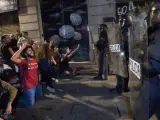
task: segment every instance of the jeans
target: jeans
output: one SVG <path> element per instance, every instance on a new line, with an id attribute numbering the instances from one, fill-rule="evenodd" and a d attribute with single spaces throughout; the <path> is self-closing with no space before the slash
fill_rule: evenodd
<path id="1" fill-rule="evenodd" d="M 42 89 L 41 85 L 38 85 L 34 87 L 29 89 L 24 89 L 22 93 L 22 97 L 20 98 L 19 103 L 25 105 L 25 107 L 30 107 L 34 105 L 36 97 L 37 99 L 43 96 Z"/>
<path id="2" fill-rule="evenodd" d="M 155 113 L 158 119 L 159 120 L 160 120 L 160 93 L 159 95 L 160 89 L 160 80 L 158 76 L 156 76 L 152 78 L 148 81 L 144 81 L 139 95 L 140 97 L 140 101 L 141 107 L 140 105 L 139 109 L 135 110 L 136 112 L 135 117 L 134 115 L 134 120 L 149 120 Z M 138 114 L 139 113 L 141 114 Z"/>

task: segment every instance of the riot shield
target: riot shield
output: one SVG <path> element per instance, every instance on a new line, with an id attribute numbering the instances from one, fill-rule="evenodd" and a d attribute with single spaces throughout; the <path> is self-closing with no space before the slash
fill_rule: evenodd
<path id="1" fill-rule="evenodd" d="M 125 56 L 123 41 L 122 39 L 123 39 L 121 30 L 121 26 L 119 24 L 113 23 L 112 26 L 112 28 L 108 30 L 109 34 L 110 35 L 111 35 L 110 32 L 114 32 L 114 35 L 113 33 L 111 34 L 115 36 L 109 36 L 109 47 L 110 51 L 108 56 L 109 58 L 108 57 L 109 63 L 109 73 L 112 74 L 118 75 L 126 78 L 128 77 L 128 73 L 127 62 Z"/>
<path id="2" fill-rule="evenodd" d="M 148 45 L 147 32 L 147 22 L 145 19 L 147 15 L 145 12 L 143 12 L 138 14 L 132 13 L 130 15 L 131 23 L 132 23 L 130 28 L 129 29 L 128 38 L 129 36 L 129 79 L 130 95 L 130 99 L 131 107 L 133 111 L 134 116 L 136 119 L 137 120 L 147 120 L 148 118 L 147 112 L 149 107 L 148 104 L 147 97 L 148 92 L 143 90 L 142 86 L 143 84 L 144 77 L 142 73 L 142 65 L 146 60 L 147 62 L 148 56 L 147 49 Z M 146 102 L 145 104 L 143 103 Z M 145 87 L 147 87 L 146 85 Z"/>

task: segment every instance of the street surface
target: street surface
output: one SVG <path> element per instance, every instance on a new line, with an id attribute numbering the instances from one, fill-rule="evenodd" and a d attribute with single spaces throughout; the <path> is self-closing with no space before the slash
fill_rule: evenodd
<path id="1" fill-rule="evenodd" d="M 81 74 L 71 79 L 61 79 L 57 87 L 63 90 L 63 92 L 59 92 L 54 94 L 49 93 L 45 93 L 45 98 L 36 102 L 36 104 L 31 108 L 19 108 L 16 115 L 16 119 L 19 120 L 131 120 L 132 112 L 129 106 L 129 99 L 126 94 L 121 96 L 117 94 L 114 94 L 109 92 L 109 88 L 112 88 L 116 83 L 115 78 L 114 76 L 110 76 L 108 80 L 102 81 L 96 81 L 92 79 L 96 74 L 97 72 L 97 68 L 98 67 L 89 65 L 84 68 L 80 68 L 79 73 Z"/>

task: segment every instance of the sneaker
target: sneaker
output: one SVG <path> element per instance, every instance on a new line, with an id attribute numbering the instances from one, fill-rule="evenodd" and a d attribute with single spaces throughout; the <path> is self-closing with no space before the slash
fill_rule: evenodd
<path id="1" fill-rule="evenodd" d="M 57 83 L 60 81 L 57 79 L 54 81 Z"/>
<path id="2" fill-rule="evenodd" d="M 50 92 L 55 93 L 57 91 L 55 89 L 48 86 L 47 85 L 47 90 Z"/>
<path id="3" fill-rule="evenodd" d="M 14 116 L 5 114 L 5 115 L 0 116 L 4 119 L 1 120 L 5 119 L 3 120 L 14 120 L 15 117 Z"/>
<path id="4" fill-rule="evenodd" d="M 53 78 L 51 79 L 57 83 L 59 82 L 59 80 L 55 78 Z"/>

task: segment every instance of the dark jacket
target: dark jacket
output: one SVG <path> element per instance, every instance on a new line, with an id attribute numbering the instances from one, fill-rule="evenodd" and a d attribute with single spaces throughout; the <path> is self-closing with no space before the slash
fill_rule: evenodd
<path id="1" fill-rule="evenodd" d="M 101 38 L 97 41 L 96 46 L 96 48 L 100 51 L 102 51 L 107 52 L 108 48 L 108 40 L 104 39 L 105 38 Z"/>

